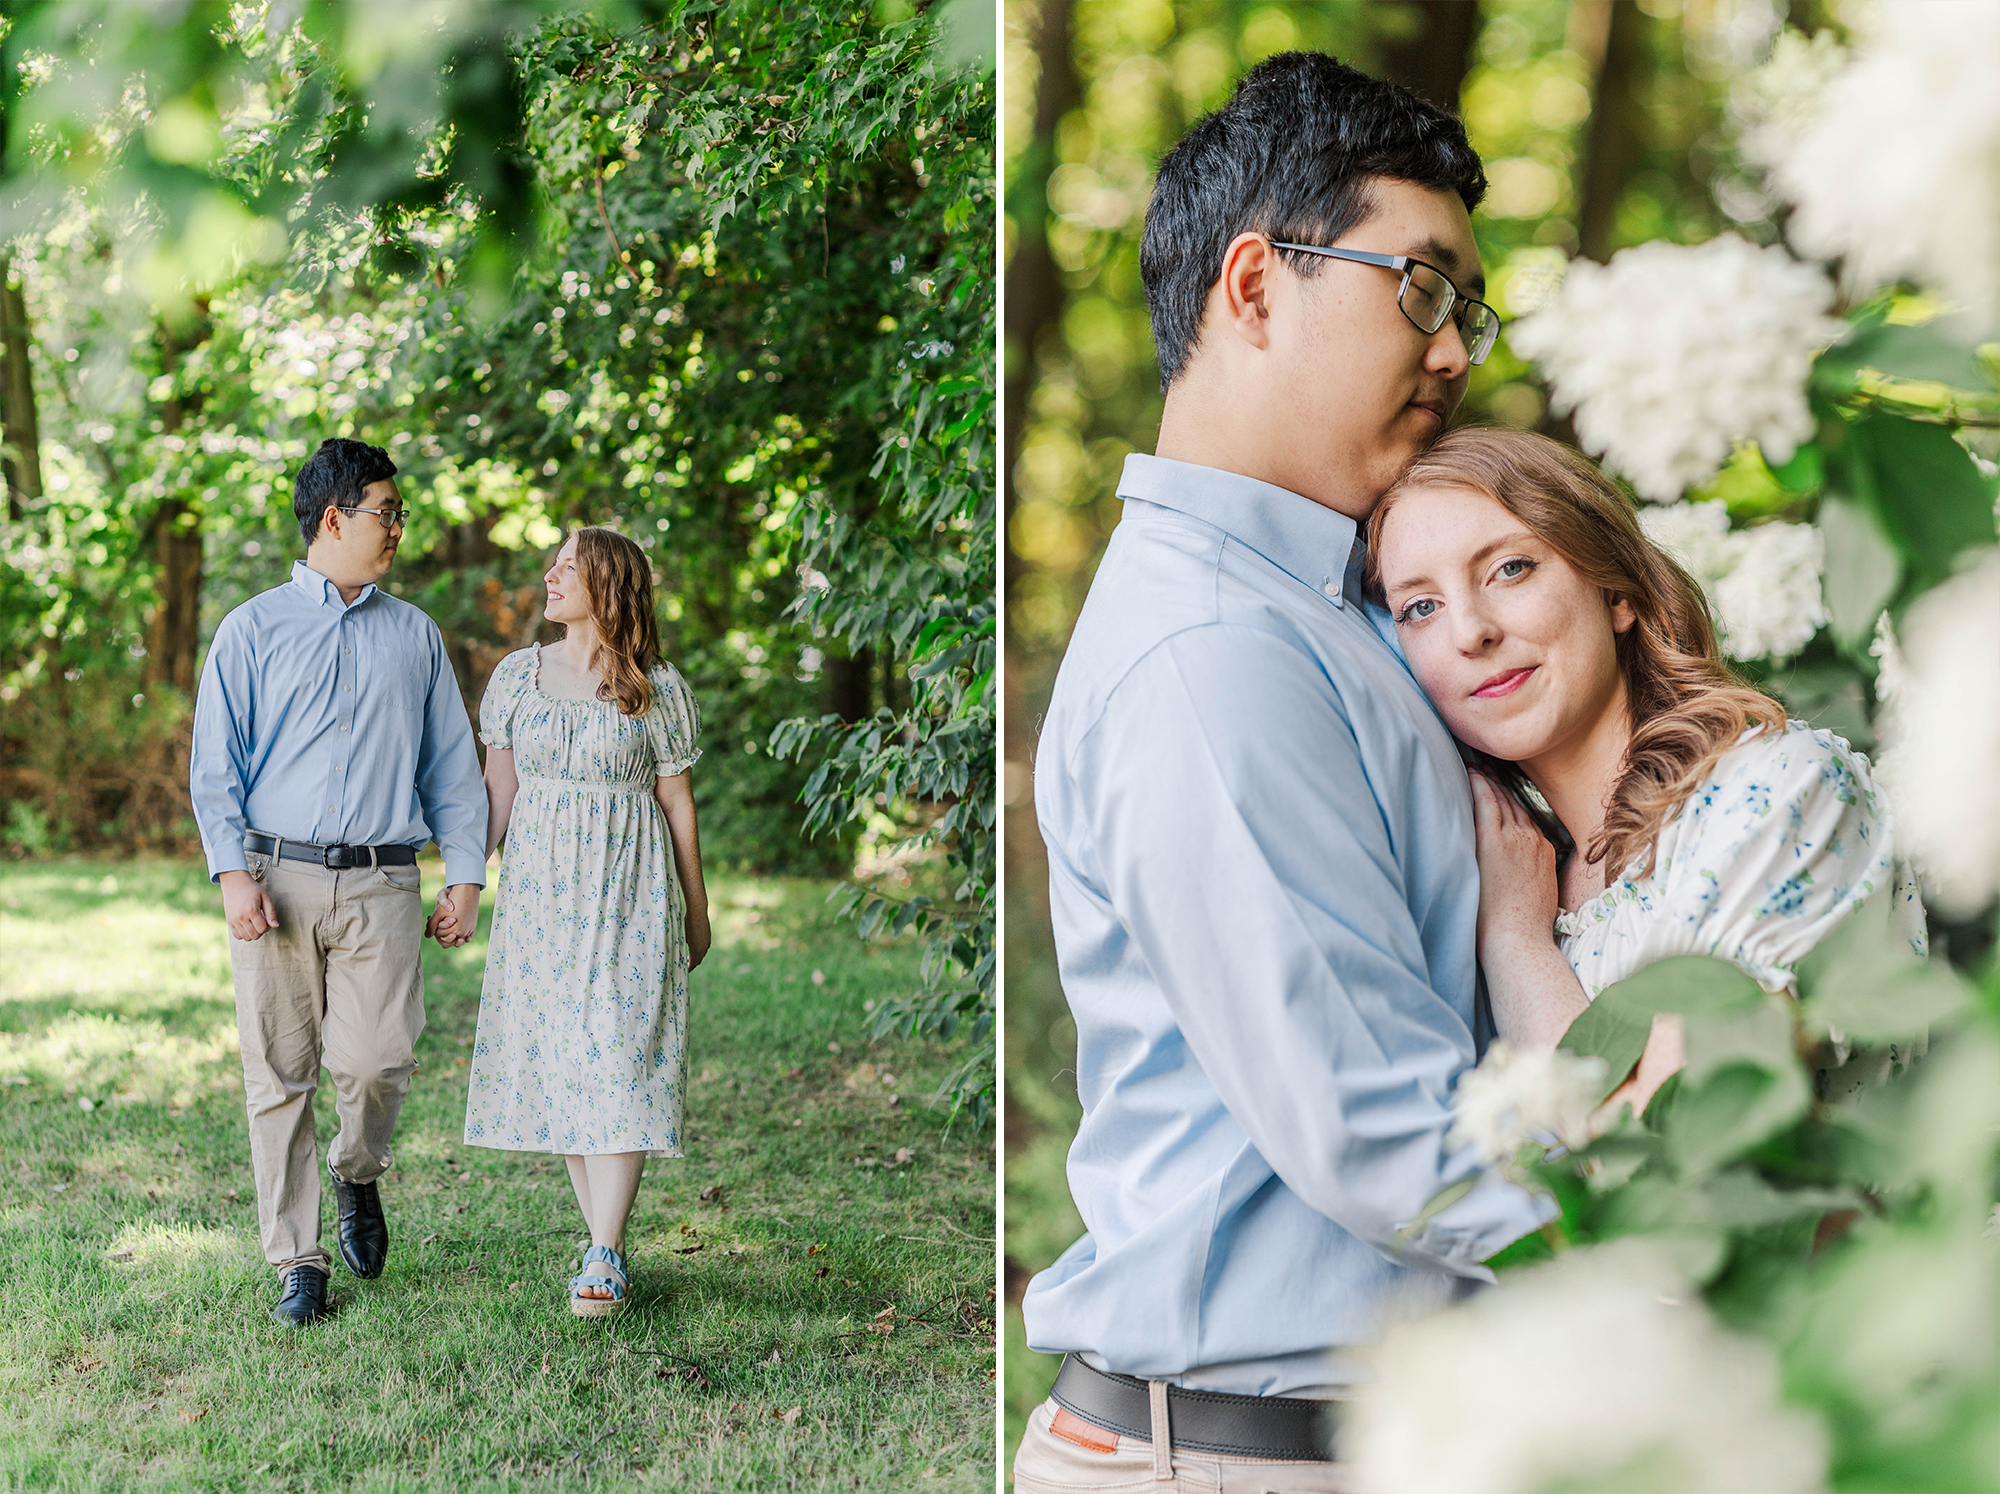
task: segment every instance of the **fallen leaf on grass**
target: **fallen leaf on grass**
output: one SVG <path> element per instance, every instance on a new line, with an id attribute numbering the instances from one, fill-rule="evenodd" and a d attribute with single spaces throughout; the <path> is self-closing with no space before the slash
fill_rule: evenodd
<path id="1" fill-rule="evenodd" d="M 701 1189 L 698 1196 L 700 1201 L 704 1203 L 721 1203 L 723 1198 L 723 1187 L 718 1184 L 711 1184 Z"/>
<path id="2" fill-rule="evenodd" d="M 825 1266 L 821 1266 L 816 1269 L 815 1274 L 815 1278 L 823 1278 L 830 1274 L 832 1268 Z"/>
<path id="3" fill-rule="evenodd" d="M 209 1413 L 208 1408 L 203 1407 L 192 1410 L 183 1408 L 178 1411 L 180 1423 L 192 1425 L 206 1418 Z"/>
<path id="4" fill-rule="evenodd" d="M 843 1085 L 850 1093 L 859 1093 L 876 1086 L 879 1082 L 878 1071 L 872 1063 L 864 1062 L 855 1066 L 843 1079 Z"/>
<path id="5" fill-rule="evenodd" d="M 112 1253 L 106 1258 L 113 1262 L 126 1262 L 134 1259 L 137 1252 L 133 1249 L 129 1248 L 124 1250 Z"/>
<path id="6" fill-rule="evenodd" d="M 886 1336 L 894 1332 L 897 1312 L 893 1305 L 880 1311 L 868 1326 L 869 1332 Z"/>
<path id="7" fill-rule="evenodd" d="M 914 1159 L 915 1153 L 911 1148 L 901 1148 L 895 1154 L 894 1165 L 900 1166 L 911 1163 Z"/>
<path id="8" fill-rule="evenodd" d="M 100 1358 L 94 1358 L 87 1361 L 80 1361 L 73 1366 L 75 1372 L 80 1374 L 93 1372 L 104 1367 L 105 1361 Z"/>
<path id="9" fill-rule="evenodd" d="M 763 1362 L 768 1365 L 777 1365 L 782 1363 L 778 1347 L 774 1345 L 774 1347 L 767 1359 Z"/>
<path id="10" fill-rule="evenodd" d="M 424 1237 L 419 1243 L 419 1245 L 426 1245 L 435 1241 L 440 1237 L 434 1233 Z"/>
<path id="11" fill-rule="evenodd" d="M 802 1405 L 787 1409 L 781 1412 L 773 1411 L 772 1416 L 788 1426 L 795 1424 L 802 1414 Z"/>
<path id="12" fill-rule="evenodd" d="M 673 1253 L 688 1254 L 696 1253 L 705 1249 L 706 1247 L 705 1243 L 699 1242 L 688 1247 L 679 1248 Z"/>

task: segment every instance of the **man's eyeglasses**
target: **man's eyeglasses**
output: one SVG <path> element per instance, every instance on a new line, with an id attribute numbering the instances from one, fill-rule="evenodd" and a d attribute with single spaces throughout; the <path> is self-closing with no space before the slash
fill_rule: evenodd
<path id="1" fill-rule="evenodd" d="M 1363 263 L 1400 271 L 1403 277 L 1398 290 L 1398 304 L 1406 319 L 1427 335 L 1437 333 L 1448 317 L 1453 319 L 1466 348 L 1471 365 L 1483 364 L 1497 337 L 1500 317 L 1488 304 L 1463 295 L 1443 272 L 1423 261 L 1402 255 L 1382 255 L 1363 251 L 1272 241 L 1274 248 Z"/>
<path id="2" fill-rule="evenodd" d="M 347 505 L 335 505 L 343 512 L 372 514 L 378 519 L 385 531 L 392 531 L 407 526 L 408 510 L 403 508 L 385 509 L 376 509 Z"/>

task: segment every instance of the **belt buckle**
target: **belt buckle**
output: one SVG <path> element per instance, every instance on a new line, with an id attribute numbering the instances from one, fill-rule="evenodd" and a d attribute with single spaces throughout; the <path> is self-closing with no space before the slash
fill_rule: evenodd
<path id="1" fill-rule="evenodd" d="M 322 863 L 326 869 L 352 869 L 356 864 L 353 859 L 354 846 L 345 844 L 332 844 L 323 848 Z"/>

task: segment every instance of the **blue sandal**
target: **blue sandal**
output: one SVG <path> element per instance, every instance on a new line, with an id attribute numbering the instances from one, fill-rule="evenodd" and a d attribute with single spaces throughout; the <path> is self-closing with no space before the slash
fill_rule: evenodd
<path id="1" fill-rule="evenodd" d="M 614 1317 L 622 1310 L 628 1281 L 626 1259 L 616 1251 L 606 1246 L 593 1246 L 583 1257 L 584 1271 L 575 1276 L 570 1283 L 569 1307 L 573 1314 L 582 1317 Z M 591 1286 L 608 1290 L 611 1295 L 607 1298 L 581 1296 L 581 1288 Z M 594 1263 L 600 1263 L 608 1267 L 612 1275 L 589 1273 L 587 1268 Z"/>

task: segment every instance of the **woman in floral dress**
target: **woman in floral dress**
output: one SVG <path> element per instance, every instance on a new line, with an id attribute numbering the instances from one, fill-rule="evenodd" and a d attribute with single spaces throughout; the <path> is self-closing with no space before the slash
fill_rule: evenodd
<path id="1" fill-rule="evenodd" d="M 623 1234 L 647 1156 L 680 1156 L 689 974 L 708 949 L 710 934 L 690 780 L 700 718 L 680 673 L 660 658 L 649 562 L 636 542 L 607 528 L 585 527 L 568 537 L 546 575 L 546 618 L 568 626 L 563 643 L 514 652 L 496 665 L 479 708 L 489 800 L 488 851 L 507 838 L 481 999 L 464 1136 L 467 1145 L 562 1154 L 593 1242 L 570 1288 L 570 1308 L 580 1316 L 610 1316 L 622 1308 L 628 1283 Z"/>
<path id="2" fill-rule="evenodd" d="M 1367 563 L 1408 665 L 1447 725 L 1481 762 L 1472 790 L 1480 875 L 1479 952 L 1500 1034 L 1519 1047 L 1551 1047 L 1600 991 L 1656 961 L 1690 953 L 1732 961 L 1772 992 L 1792 989 L 1797 961 L 1877 893 L 1913 952 L 1926 945 L 1915 881 L 1895 858 L 1891 820 L 1865 757 L 1832 733 L 1789 718 L 1782 704 L 1738 681 L 1724 662 L 1700 586 L 1642 533 L 1630 500 L 1578 453 L 1530 432 L 1467 428 L 1445 435 L 1391 487 L 1369 521 Z M 1684 1059 L 1680 1019 L 1661 1016 L 1633 1076 L 1610 1098 L 1640 1108 Z M 1837 1099 L 1911 1053 L 1909 1048 L 1853 1056 L 1836 1046 L 1819 1081 Z M 1530 814 L 1529 789 L 1548 812 Z"/>

